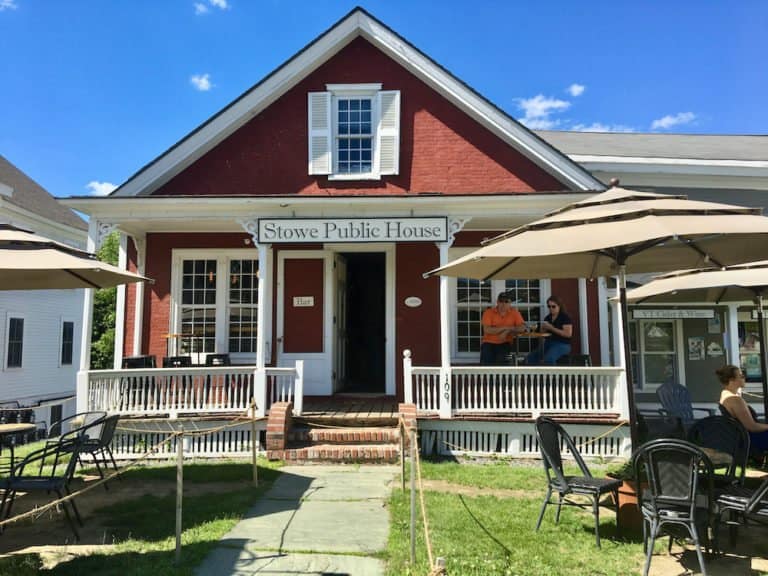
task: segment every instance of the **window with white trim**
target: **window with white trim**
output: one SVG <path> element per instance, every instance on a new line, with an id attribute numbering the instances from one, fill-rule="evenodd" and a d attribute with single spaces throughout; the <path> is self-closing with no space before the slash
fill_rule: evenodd
<path id="1" fill-rule="evenodd" d="M 453 323 L 451 336 L 452 348 L 452 358 L 460 362 L 476 362 L 479 356 L 482 333 L 481 321 L 483 312 L 488 308 L 495 305 L 499 292 L 509 292 L 514 306 L 521 314 L 526 323 L 540 323 L 545 314 L 543 307 L 550 291 L 550 281 L 543 279 L 496 280 L 483 282 L 478 280 L 465 278 L 449 279 L 449 289 L 452 296 L 452 315 Z M 527 338 L 516 339 L 515 352 L 522 354 L 530 352 L 538 343 Z M 468 252 L 459 248 L 451 251 L 450 260 Z"/>
<path id="2" fill-rule="evenodd" d="M 74 339 L 74 322 L 70 320 L 66 320 L 62 319 L 61 324 L 61 338 L 60 361 L 60 366 L 73 365 Z"/>
<path id="3" fill-rule="evenodd" d="M 7 343 L 5 368 L 21 368 L 23 364 L 24 321 L 24 316 L 9 313 L 7 317 L 6 327 Z"/>
<path id="4" fill-rule="evenodd" d="M 633 320 L 629 322 L 629 330 L 632 367 L 635 384 L 635 388 L 643 390 L 652 390 L 669 381 L 680 382 L 678 354 L 678 320 Z"/>
<path id="5" fill-rule="evenodd" d="M 203 363 L 206 355 L 214 353 L 231 353 L 233 360 L 254 361 L 256 349 L 258 297 L 258 259 L 252 258 L 254 251 L 249 249 L 224 254 L 213 251 L 200 251 L 197 257 L 193 251 L 179 251 L 175 258 L 177 272 L 176 311 L 173 331 L 179 335 L 176 350 L 169 350 L 169 354 L 191 355 L 194 363 Z"/>
<path id="6" fill-rule="evenodd" d="M 309 156 L 309 174 L 328 175 L 330 179 L 358 180 L 363 179 L 379 179 L 384 175 L 399 174 L 400 91 L 381 91 L 381 84 L 327 84 L 327 92 L 313 92 L 308 94 Z"/>

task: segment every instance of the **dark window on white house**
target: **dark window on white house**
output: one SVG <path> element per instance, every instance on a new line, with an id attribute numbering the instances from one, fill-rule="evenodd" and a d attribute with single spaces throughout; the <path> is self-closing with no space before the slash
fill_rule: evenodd
<path id="1" fill-rule="evenodd" d="M 62 324 L 61 351 L 61 365 L 72 365 L 73 359 L 74 333 L 74 322 L 70 321 L 63 321 Z"/>
<path id="2" fill-rule="evenodd" d="M 7 365 L 8 368 L 18 368 L 22 367 L 23 349 L 24 323 L 24 318 L 10 317 L 8 323 L 8 334 Z"/>

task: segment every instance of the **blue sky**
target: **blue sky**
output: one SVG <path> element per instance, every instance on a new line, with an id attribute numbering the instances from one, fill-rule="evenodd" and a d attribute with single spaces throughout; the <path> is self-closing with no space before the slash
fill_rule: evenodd
<path id="1" fill-rule="evenodd" d="M 103 194 L 141 168 L 296 53 L 358 4 L 508 113 L 533 128 L 611 130 L 672 133 L 768 134 L 768 0 L 531 1 L 387 0 L 364 2 L 275 0 L 0 0 L 0 153 L 56 196 Z"/>

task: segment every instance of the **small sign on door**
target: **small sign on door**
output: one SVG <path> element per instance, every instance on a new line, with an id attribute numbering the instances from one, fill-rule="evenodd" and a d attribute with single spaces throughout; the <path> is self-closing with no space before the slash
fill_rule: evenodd
<path id="1" fill-rule="evenodd" d="M 294 296 L 293 299 L 293 307 L 314 307 L 314 296 Z"/>

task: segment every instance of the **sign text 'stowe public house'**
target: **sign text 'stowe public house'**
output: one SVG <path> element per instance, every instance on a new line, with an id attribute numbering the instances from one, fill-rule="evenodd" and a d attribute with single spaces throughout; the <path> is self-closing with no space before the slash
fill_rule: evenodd
<path id="1" fill-rule="evenodd" d="M 379 218 L 304 219 L 300 218 L 280 219 L 260 219 L 258 237 L 260 243 L 275 243 L 394 242 L 443 242 L 447 240 L 447 219 L 443 217 L 403 218 L 396 217 L 390 218 Z"/>

